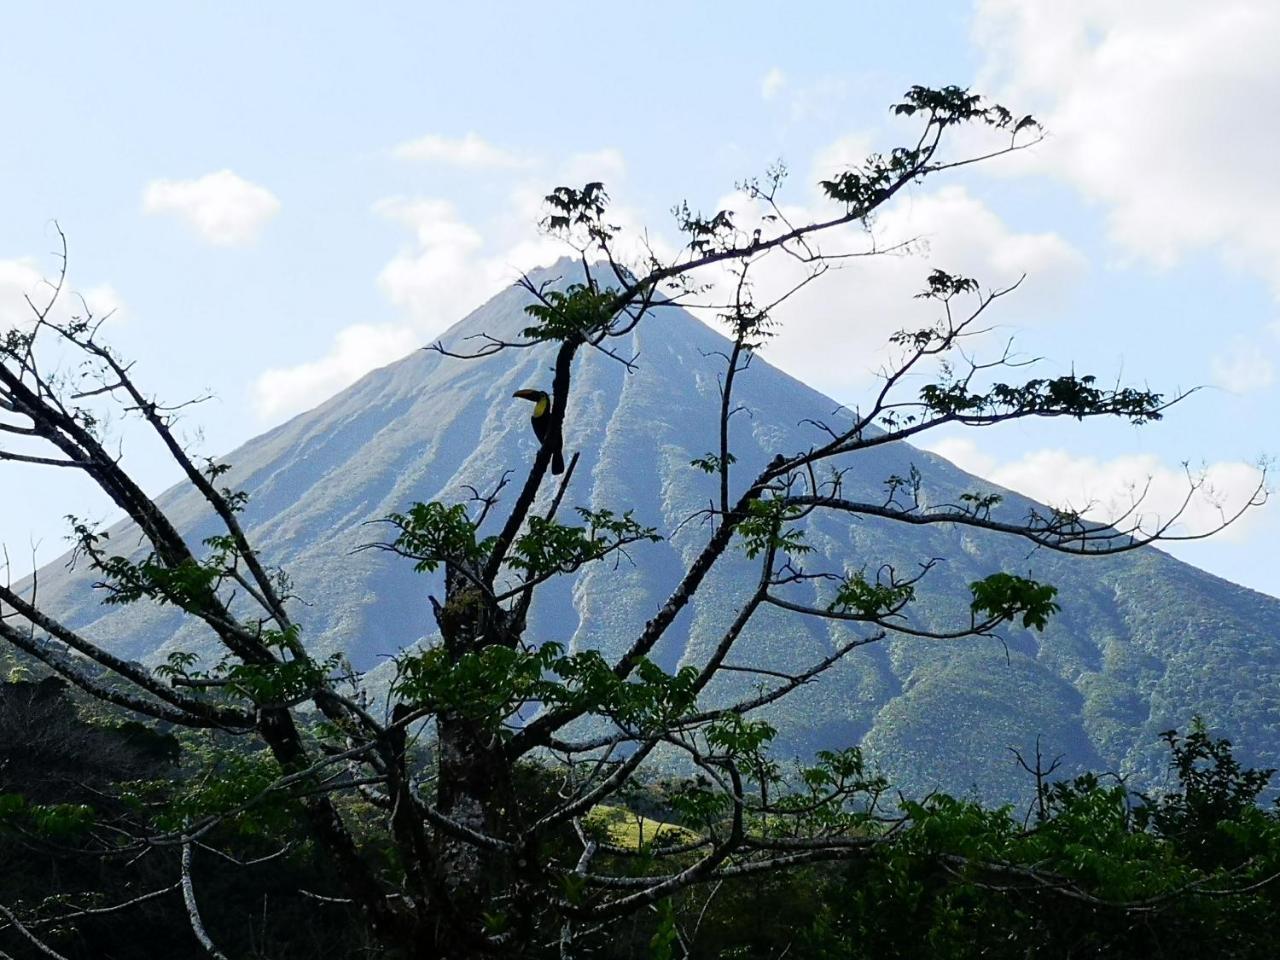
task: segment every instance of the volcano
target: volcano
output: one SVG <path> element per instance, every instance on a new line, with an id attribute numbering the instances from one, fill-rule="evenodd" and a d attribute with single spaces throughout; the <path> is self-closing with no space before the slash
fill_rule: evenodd
<path id="1" fill-rule="evenodd" d="M 1026 777 L 1012 762 L 1009 748 L 1064 756 L 1060 776 L 1084 769 L 1115 771 L 1137 788 L 1160 784 L 1167 761 L 1158 734 L 1199 714 L 1238 744 L 1245 762 L 1280 767 L 1280 601 L 1226 582 L 1150 548 L 1112 557 L 1082 558 L 1035 552 L 1022 541 L 957 528 L 827 516 L 814 518 L 807 536 L 814 568 L 873 571 L 886 562 L 906 571 L 931 558 L 943 558 L 919 588 L 923 626 L 944 627 L 967 615 L 968 583 L 1002 569 L 1057 585 L 1062 609 L 1042 634 L 1010 627 L 1001 637 L 942 642 L 892 636 L 863 648 L 771 709 L 781 757 L 809 757 L 814 751 L 861 744 L 894 784 L 912 793 L 937 787 L 1001 799 L 1026 794 Z M 390 534 L 375 521 L 416 501 L 459 501 L 529 463 L 536 449 L 525 403 L 511 399 L 514 390 L 551 384 L 551 349 L 537 346 L 465 361 L 423 349 L 371 373 L 327 401 L 227 454 L 228 483 L 250 493 L 243 522 L 265 561 L 289 571 L 305 643 L 318 654 L 340 651 L 375 684 L 387 682 L 392 655 L 432 639 L 434 627 L 428 598 L 441 584 L 399 557 L 360 547 Z M 661 543 L 637 545 L 618 564 L 600 563 L 545 585 L 531 609 L 527 638 L 617 654 L 657 610 L 709 533 L 689 518 L 713 500 L 715 480 L 690 465 L 717 447 L 718 382 L 728 341 L 684 310 L 668 307 L 645 319 L 618 349 L 639 359 L 633 370 L 594 351 L 581 351 L 565 423 L 564 454 L 580 456 L 565 505 L 627 511 L 665 536 Z M 178 649 L 218 658 L 210 638 L 167 606 L 104 606 L 89 571 L 66 567 L 65 557 L 38 572 L 43 607 L 119 655 L 154 665 Z M 749 477 L 776 454 L 804 450 L 819 438 L 811 421 L 839 419 L 839 404 L 757 358 L 737 381 L 734 397 L 748 412 L 732 420 L 737 477 Z M 843 463 L 848 496 L 883 499 L 884 479 L 918 469 L 923 497 L 946 503 L 967 492 L 1003 492 L 1009 517 L 1024 517 L 1032 502 L 962 471 L 936 455 L 900 443 L 863 450 Z M 665 669 L 701 659 L 755 580 L 754 566 L 739 553 L 718 566 L 653 654 Z M 735 659 L 782 672 L 813 661 L 850 636 L 848 624 L 806 621 L 773 609 L 755 618 Z M 512 338 L 526 325 L 527 292 L 515 286 L 494 297 L 441 336 L 456 347 L 473 333 Z M 215 519 L 195 492 L 176 486 L 157 500 L 193 546 L 218 531 Z M 137 545 L 138 534 L 123 523 L 110 531 L 117 550 Z M 564 261 L 531 279 L 563 282 L 573 267 Z"/>

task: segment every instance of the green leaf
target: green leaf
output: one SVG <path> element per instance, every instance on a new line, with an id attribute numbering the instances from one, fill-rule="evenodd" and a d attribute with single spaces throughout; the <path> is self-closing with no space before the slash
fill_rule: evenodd
<path id="1" fill-rule="evenodd" d="M 971 609 L 975 615 L 983 615 L 1001 621 L 1012 621 L 1021 615 L 1023 627 L 1043 631 L 1050 616 L 1061 609 L 1054 599 L 1058 591 L 1056 587 L 1002 572 L 994 574 L 970 584 L 972 596 Z"/>

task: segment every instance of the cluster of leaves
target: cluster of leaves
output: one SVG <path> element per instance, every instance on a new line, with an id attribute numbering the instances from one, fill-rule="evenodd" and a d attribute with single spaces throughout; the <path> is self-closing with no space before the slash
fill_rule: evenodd
<path id="1" fill-rule="evenodd" d="M 525 307 L 525 312 L 538 322 L 524 329 L 522 335 L 536 341 L 569 341 L 583 339 L 606 328 L 615 315 L 617 308 L 617 292 L 613 287 L 599 288 L 594 284 L 572 283 L 563 291 L 551 289 L 542 292 L 541 300 Z"/>
<path id="2" fill-rule="evenodd" d="M 247 491 L 234 489 L 229 487 L 222 487 L 218 491 L 232 513 L 242 512 L 248 501 L 249 497 Z M 214 457 L 207 457 L 202 472 L 210 481 L 215 481 L 231 470 L 233 466 L 229 463 L 217 461 Z"/>
<path id="3" fill-rule="evenodd" d="M 416 572 L 434 572 L 440 564 L 449 561 L 462 561 L 475 563 L 485 558 L 492 548 L 495 537 L 477 542 L 475 524 L 463 504 L 446 505 L 437 501 L 414 503 L 407 513 L 393 513 L 385 519 L 400 531 L 392 545 L 394 549 L 414 559 Z"/>
<path id="4" fill-rule="evenodd" d="M 913 354 L 942 354 L 955 345 L 956 340 L 961 334 L 952 319 L 949 309 L 944 318 L 930 326 L 916 329 L 901 329 L 890 335 L 887 341 L 892 345 L 906 350 Z M 977 280 L 961 275 L 951 274 L 936 268 L 927 277 L 925 289 L 914 295 L 916 299 L 937 300 L 945 305 L 958 296 L 964 294 L 975 294 L 980 290 Z"/>
<path id="5" fill-rule="evenodd" d="M 752 302 L 742 302 L 734 305 L 733 309 L 719 314 L 718 318 L 730 326 L 735 340 L 741 343 L 742 350 L 750 357 L 751 352 L 761 349 L 777 332 L 778 323 L 768 310 L 759 308 Z"/>
<path id="6" fill-rule="evenodd" d="M 789 525 L 791 521 L 799 519 L 804 514 L 804 508 L 788 504 L 782 498 L 766 497 L 750 501 L 747 508 L 747 515 L 739 521 L 736 531 L 743 541 L 746 557 L 753 559 L 770 550 L 795 556 L 811 552 L 812 547 L 805 543 L 805 533 L 801 527 Z"/>
<path id="7" fill-rule="evenodd" d="M 635 520 L 630 509 L 619 516 L 606 509 L 595 511 L 580 507 L 575 509 L 586 526 L 567 525 L 536 516 L 530 518 L 525 532 L 515 541 L 508 563 L 514 569 L 520 570 L 530 579 L 540 578 L 557 571 L 570 572 L 587 563 L 601 558 L 622 545 L 639 541 L 659 542 L 661 538 L 653 527 L 646 527 Z"/>
<path id="8" fill-rule="evenodd" d="M 920 501 L 920 494 L 923 483 L 923 477 L 918 467 L 912 464 L 906 477 L 896 474 L 890 475 L 884 482 L 887 504 L 899 503 L 899 493 L 908 494 L 911 498 L 907 505 L 918 505 Z"/>
<path id="9" fill-rule="evenodd" d="M 137 562 L 119 554 L 107 555 L 106 546 L 111 534 L 73 515 L 65 518 L 71 523 L 76 552 L 88 557 L 92 565 L 104 578 L 98 585 L 108 591 L 104 604 L 126 605 L 147 597 L 161 605 L 172 604 L 185 610 L 198 611 L 207 606 L 221 581 L 233 573 L 240 558 L 239 547 L 231 535 L 212 535 L 201 542 L 210 552 L 202 559 L 188 559 L 174 565 L 151 552 Z M 223 493 L 232 511 L 242 509 L 248 495 L 224 489 Z M 210 468 L 216 472 L 229 468 L 219 463 Z"/>
<path id="10" fill-rule="evenodd" d="M 30 802 L 21 793 L 0 793 L 0 832 L 6 828 L 23 830 L 48 839 L 66 838 L 86 832 L 95 821 L 96 812 L 92 806 L 79 803 L 50 803 L 46 804 Z"/>
<path id="11" fill-rule="evenodd" d="M 956 85 L 933 88 L 914 84 L 904 96 L 904 102 L 893 105 L 891 109 L 895 115 L 911 117 L 918 113 L 927 114 L 929 127 L 941 128 L 967 122 L 978 122 L 997 129 L 1008 129 L 1015 134 L 1025 129 L 1038 129 L 1038 123 L 1029 115 L 1018 117 L 999 104 L 986 103 L 982 97 Z"/>
<path id="12" fill-rule="evenodd" d="M 689 780 L 682 781 L 676 785 L 667 798 L 671 810 L 679 816 L 682 822 L 701 830 L 710 830 L 727 817 L 731 808 L 730 798 L 723 790 L 718 788 L 709 777 L 700 774 Z"/>
<path id="13" fill-rule="evenodd" d="M 212 594 L 219 579 L 225 575 L 223 570 L 215 566 L 194 561 L 185 561 L 175 566 L 168 565 L 151 554 L 138 563 L 119 555 L 104 557 L 97 566 L 106 579 L 104 585 L 111 591 L 103 602 L 107 604 L 126 605 L 145 597 L 154 599 L 161 604 L 171 603 L 187 610 L 201 609 Z"/>
<path id="14" fill-rule="evenodd" d="M 669 674 L 647 658 L 640 658 L 628 680 L 620 679 L 609 664 L 597 651 L 591 650 L 568 656 L 554 666 L 553 671 L 563 682 L 559 689 L 551 691 L 547 702 L 604 715 L 630 730 L 645 733 L 663 730 L 691 712 L 695 706 L 697 670 L 689 665 Z"/>
<path id="15" fill-rule="evenodd" d="M 190 651 L 174 650 L 167 655 L 165 663 L 161 664 L 154 668 L 154 673 L 158 676 L 171 680 L 178 678 L 188 679 L 194 677 L 199 672 L 191 670 L 201 661 L 199 655 Z"/>
<path id="16" fill-rule="evenodd" d="M 732 453 L 728 453 L 723 460 L 718 454 L 708 452 L 706 455 L 693 459 L 689 464 L 707 474 L 717 474 L 727 465 L 732 465 L 737 459 Z"/>
<path id="17" fill-rule="evenodd" d="M 491 645 L 451 660 L 444 647 L 435 647 L 416 653 L 399 656 L 396 661 L 397 677 L 392 689 L 395 694 L 415 706 L 438 712 L 449 711 L 496 726 L 522 704 L 544 695 L 546 674 L 563 655 L 563 647 L 551 641 L 534 650 Z"/>
<path id="18" fill-rule="evenodd" d="M 913 147 L 895 147 L 888 155 L 872 154 L 860 167 L 847 170 L 828 180 L 820 181 L 820 186 L 828 197 L 845 205 L 850 213 L 870 209 L 884 200 L 900 183 L 917 179 L 935 168 L 931 146 L 927 146 L 931 133 L 940 133 L 943 128 L 966 122 L 975 122 L 999 129 L 1009 129 L 1014 136 L 1025 129 L 1039 129 L 1031 116 L 1016 117 L 1000 104 L 988 104 L 979 96 L 957 86 L 948 86 L 937 89 L 916 85 L 905 94 L 904 102 L 892 106 L 893 114 L 908 117 L 920 113 L 927 117 L 925 136 Z"/>
<path id="19" fill-rule="evenodd" d="M 736 712 L 730 712 L 708 725 L 704 732 L 705 739 L 714 756 L 720 756 L 737 761 L 745 761 L 751 770 L 756 771 L 768 768 L 768 750 L 777 734 L 777 727 L 762 719 L 748 717 Z"/>
<path id="20" fill-rule="evenodd" d="M 926 287 L 923 291 L 915 295 L 915 299 L 935 299 L 945 302 L 960 294 L 976 292 L 979 287 L 977 281 L 971 278 L 951 274 L 939 269 L 934 269 L 927 278 Z M 900 342 L 895 338 L 890 338 L 895 342 Z"/>
<path id="21" fill-rule="evenodd" d="M 984 519 L 989 518 L 993 508 L 999 505 L 1004 499 L 1002 495 L 994 493 L 979 494 L 969 493 L 964 493 L 958 496 L 963 509 L 972 515 Z"/>
<path id="22" fill-rule="evenodd" d="M 662 729 L 689 713 L 695 704 L 697 671 L 688 666 L 671 675 L 646 658 L 639 661 L 631 679 L 620 679 L 599 651 L 589 650 L 566 654 L 562 645 L 550 641 L 531 651 L 493 645 L 452 658 L 442 646 L 399 657 L 393 692 L 409 704 L 435 713 L 445 710 L 488 723 L 496 729 L 523 704 L 534 703 L 579 710 L 606 718 L 631 730 L 644 732 Z"/>
<path id="23" fill-rule="evenodd" d="M 772 838 L 800 838 L 873 836 L 883 832 L 878 807 L 889 783 L 870 769 L 859 747 L 819 751 L 811 764 L 788 764 L 777 761 L 771 747 L 777 730 L 768 722 L 731 712 L 709 724 L 702 732 L 708 748 L 703 763 L 710 768 L 738 768 L 747 780 L 744 795 L 744 826 L 751 836 Z M 663 804 L 676 814 L 682 824 L 713 835 L 726 828 L 734 804 L 725 786 L 704 773 L 669 785 Z"/>
<path id="24" fill-rule="evenodd" d="M 899 611 L 915 597 L 915 587 L 913 583 L 895 581 L 891 576 L 887 583 L 878 576 L 875 582 L 868 581 L 864 571 L 859 570 L 845 577 L 838 587 L 835 595 L 827 607 L 829 611 L 856 615 L 871 620 L 876 620 Z"/>
<path id="25" fill-rule="evenodd" d="M 1095 415 L 1115 415 L 1139 424 L 1160 419 L 1164 404 L 1162 394 L 1132 388 L 1105 389 L 1095 386 L 1096 376 L 1069 374 L 1051 378 L 1036 378 L 1020 384 L 995 383 L 985 392 L 971 391 L 967 379 L 951 379 L 922 387 L 920 394 L 922 403 L 931 413 L 964 421 L 972 419 L 984 420 L 1021 415 L 1070 416 L 1080 419 Z"/>
<path id="26" fill-rule="evenodd" d="M 155 826 L 161 830 L 180 831 L 214 817 L 220 818 L 221 828 L 245 837 L 269 837 L 287 833 L 299 815 L 296 804 L 285 792 L 270 789 L 282 777 L 282 771 L 273 757 L 265 750 L 251 752 L 205 740 L 189 739 L 186 744 L 189 772 L 171 794 L 169 783 L 139 783 L 132 786 L 133 794 L 141 804 L 150 803 L 160 794 L 167 794 L 165 804 L 155 816 Z"/>
<path id="27" fill-rule="evenodd" d="M 1229 742 L 1211 737 L 1197 720 L 1186 736 L 1166 733 L 1176 783 L 1161 798 L 1136 798 L 1115 780 L 1091 774 L 1046 786 L 1043 814 L 1030 824 L 1015 810 L 939 794 L 901 804 L 907 818 L 888 841 L 846 865 L 727 883 L 710 902 L 696 894 L 675 901 L 675 924 L 684 931 L 698 930 L 690 955 L 729 958 L 784 955 L 805 960 L 937 957 L 946 960 L 1022 960 L 1026 957 L 1161 958 L 1187 960 L 1209 956 L 1261 960 L 1275 956 L 1280 942 L 1273 920 L 1280 907 L 1280 813 L 1257 805 L 1270 771 L 1245 769 L 1232 755 Z M 875 836 L 875 820 L 847 827 Z M 862 775 L 855 758 L 850 758 L 850 779 Z M 802 806 L 804 790 L 787 798 Z"/>
<path id="28" fill-rule="evenodd" d="M 1275 773 L 1274 769 L 1246 769 L 1233 755 L 1230 740 L 1212 738 L 1202 718 L 1196 717 L 1185 736 L 1171 729 L 1160 734 L 1171 751 L 1171 764 L 1183 789 L 1162 796 L 1145 797 L 1136 812 L 1138 825 L 1159 835 L 1175 839 L 1195 863 L 1211 863 L 1233 858 L 1243 860 L 1255 852 L 1250 847 L 1258 825 L 1255 821 L 1261 814 L 1255 803 Z"/>
<path id="29" fill-rule="evenodd" d="M 609 198 L 602 181 L 587 182 L 581 189 L 564 186 L 557 187 L 551 193 L 544 197 L 544 201 L 551 211 L 540 223 L 544 230 L 572 242 L 577 234 L 584 233 L 591 242 L 598 244 L 608 243 L 618 228 L 604 222 L 604 214 L 608 206 Z"/>
<path id="30" fill-rule="evenodd" d="M 1059 611 L 1061 607 L 1054 599 L 1058 592 L 1057 587 L 1000 571 L 970 584 L 972 597 L 971 609 L 975 616 L 985 616 L 1000 622 L 1011 622 L 1021 617 L 1023 627 L 1043 631 L 1050 616 Z"/>
<path id="31" fill-rule="evenodd" d="M 645 526 L 636 521 L 631 510 L 618 515 L 608 509 L 594 510 L 580 507 L 574 509 L 585 525 L 572 525 L 537 516 L 530 517 L 526 528 L 513 544 L 508 561 L 511 568 L 520 571 L 530 580 L 540 579 L 559 571 L 570 572 L 627 544 L 642 541 L 656 542 L 661 539 L 654 528 Z M 457 562 L 473 566 L 482 562 L 492 550 L 496 538 L 490 537 L 478 541 L 476 525 L 463 504 L 446 505 L 437 501 L 414 504 L 407 513 L 394 513 L 385 519 L 400 531 L 392 545 L 394 550 L 414 559 L 417 572 L 434 572 L 442 563 Z"/>
<path id="32" fill-rule="evenodd" d="M 910 178 L 918 176 L 925 171 L 921 163 L 924 154 L 918 148 L 896 147 L 886 156 L 873 153 L 860 167 L 842 171 L 831 179 L 819 181 L 819 186 L 829 198 L 844 204 L 849 212 L 870 209 L 888 197 L 890 189 L 905 177 Z"/>
<path id="33" fill-rule="evenodd" d="M 291 705 L 310 698 L 319 690 L 328 686 L 333 675 L 344 663 L 342 654 L 335 653 L 320 661 L 309 658 L 290 659 L 268 664 L 233 664 L 226 669 L 225 676 L 229 689 L 246 697 L 259 706 L 272 706 Z"/>
<path id="34" fill-rule="evenodd" d="M 859 747 L 850 747 L 840 750 L 818 751 L 814 763 L 799 769 L 799 781 L 804 789 L 794 789 L 777 799 L 773 805 L 775 810 L 789 818 L 782 822 L 789 825 L 791 830 L 811 834 L 873 834 L 881 831 L 876 815 L 880 798 L 889 788 L 888 780 L 872 771 Z"/>
<path id="35" fill-rule="evenodd" d="M 689 235 L 688 246 L 693 253 L 699 255 L 712 251 L 728 249 L 733 246 L 735 230 L 732 211 L 721 210 L 709 218 L 691 211 L 686 201 L 672 209 L 679 230 Z"/>
<path id="36" fill-rule="evenodd" d="M 281 654 L 283 659 L 265 663 L 237 662 L 227 655 L 209 671 L 194 669 L 201 658 L 191 651 L 176 650 L 169 653 L 164 664 L 158 665 L 153 672 L 169 680 L 208 681 L 207 686 L 226 695 L 246 698 L 259 707 L 291 705 L 312 697 L 318 690 L 328 686 L 333 676 L 346 665 L 344 655 L 336 653 L 320 660 L 305 656 L 299 657 L 289 655 L 299 648 L 300 628 L 294 624 L 285 629 L 259 628 L 255 635 L 265 648 Z"/>

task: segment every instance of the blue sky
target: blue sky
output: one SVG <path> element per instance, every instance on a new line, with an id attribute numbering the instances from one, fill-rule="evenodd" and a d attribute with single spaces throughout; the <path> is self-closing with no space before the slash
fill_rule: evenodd
<path id="1" fill-rule="evenodd" d="M 1280 188 L 1269 171 L 1277 134 L 1259 119 L 1280 91 L 1280 9 L 1268 2 L 990 2 L 917 4 L 908 18 L 882 4 L 690 4 L 431 4 L 8 4 L 0 14 L 0 90 L 9 133 L 0 145 L 0 325 L 17 317 L 20 294 L 51 269 L 55 217 L 71 241 L 71 284 L 97 306 L 118 305 L 110 337 L 160 397 L 216 394 L 185 421 L 210 453 L 222 452 L 423 343 L 528 267 L 557 253 L 534 229 L 540 195 L 561 182 L 605 179 L 624 223 L 671 238 L 669 208 L 682 198 L 705 210 L 731 201 L 732 185 L 782 157 L 793 171 L 787 199 L 800 211 L 816 209 L 813 182 L 863 152 L 897 143 L 887 108 L 911 83 L 968 85 L 1043 118 L 1050 137 L 1028 155 L 923 186 L 881 219 L 884 233 L 926 237 L 929 249 L 913 260 L 876 261 L 796 306 L 768 358 L 849 404 L 870 386 L 879 341 L 907 315 L 910 294 L 931 266 L 965 270 L 994 285 L 1026 272 L 1029 280 L 996 318 L 1026 354 L 1166 389 L 1206 386 L 1156 426 L 1040 424 L 941 436 L 932 446 L 964 466 L 1045 500 L 1109 500 L 1150 476 L 1156 509 L 1178 495 L 1182 461 L 1207 465 L 1227 501 L 1247 492 L 1258 456 L 1280 452 L 1280 323 Z M 0 468 L 0 533 L 18 569 L 61 552 L 62 513 L 106 511 L 78 479 Z M 1230 579 L 1280 596 L 1280 566 L 1271 560 L 1280 510 L 1270 504 L 1215 540 L 1178 547 L 1178 556 Z M 177 478 L 145 444 L 126 451 L 152 489 Z"/>

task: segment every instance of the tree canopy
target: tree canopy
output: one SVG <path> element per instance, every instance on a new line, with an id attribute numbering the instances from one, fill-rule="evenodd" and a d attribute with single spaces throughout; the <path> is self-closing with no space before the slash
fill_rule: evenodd
<path id="1" fill-rule="evenodd" d="M 830 863 L 882 873 L 859 894 L 896 904 L 895 871 L 927 862 L 985 890 L 1013 882 L 1021 895 L 1145 911 L 1216 882 L 1255 884 L 1260 859 L 1212 857 L 1185 872 L 1112 871 L 1054 831 L 1087 814 L 1093 827 L 1108 817 L 1142 864 L 1164 836 L 1192 837 L 1211 808 L 1244 816 L 1262 781 L 1233 769 L 1207 739 L 1169 743 L 1187 762 L 1185 799 L 1130 808 L 1124 793 L 1079 783 L 1043 791 L 1036 829 L 947 797 L 897 804 L 854 746 L 790 766 L 771 755 L 767 710 L 856 650 L 890 635 L 947 641 L 993 635 L 1008 623 L 1041 630 L 1059 608 L 1055 587 L 1000 569 L 968 585 L 967 614 L 943 629 L 923 624 L 912 606 L 936 558 L 905 572 L 864 556 L 840 570 L 811 567 L 806 525 L 816 516 L 969 527 L 1068 555 L 1115 554 L 1177 536 L 1174 516 L 1151 525 L 1137 507 L 1104 523 L 1058 508 L 1009 517 L 997 495 L 979 491 L 932 503 L 914 475 L 885 477 L 880 500 L 850 498 L 843 479 L 860 454 L 952 423 L 978 427 L 1039 418 L 1158 420 L 1180 398 L 1079 373 L 1023 378 L 1008 349 L 984 357 L 983 318 L 1017 286 L 986 290 L 977 279 L 930 270 L 918 295 L 936 310 L 933 325 L 897 333 L 877 388 L 847 419 L 816 424 L 823 438 L 804 450 L 782 450 L 758 472 L 739 470 L 730 437 L 735 385 L 774 327 L 779 304 L 853 255 L 879 254 L 872 235 L 861 253 L 823 253 L 823 239 L 868 222 L 914 183 L 1023 149 L 1041 137 L 1036 122 L 957 87 L 912 87 L 892 111 L 918 126 L 913 139 L 820 183 L 835 212 L 826 219 L 794 224 L 781 200 L 785 169 L 740 185 L 760 217 L 745 225 L 731 212 L 675 208 L 684 247 L 666 261 L 651 250 L 623 256 L 603 183 L 554 189 L 542 227 L 576 252 L 583 279 L 561 287 L 524 280 L 528 320 L 521 337 L 432 347 L 458 363 L 504 350 L 545 350 L 553 362 L 549 418 L 532 464 L 492 464 L 492 485 L 462 502 L 410 503 L 386 519 L 379 547 L 445 579 L 429 606 L 441 643 L 399 655 L 390 703 L 375 704 L 340 654 L 319 658 L 304 645 L 305 606 L 291 595 L 289 576 L 263 562 L 240 521 L 250 492 L 225 486 L 228 463 L 196 457 L 175 435 L 177 408 L 148 395 L 88 311 L 59 320 L 63 282 L 0 342 L 0 460 L 83 472 L 134 522 L 147 544 L 141 556 L 125 552 L 96 524 L 72 517 L 76 559 L 94 570 L 104 603 L 169 605 L 216 637 L 224 656 L 212 665 L 180 650 L 156 671 L 122 659 L 45 612 L 37 590 L 0 586 L 0 639 L 102 702 L 181 731 L 207 769 L 166 794 L 164 815 L 117 814 L 79 841 L 107 860 L 156 852 L 173 860 L 188 923 L 208 954 L 223 955 L 200 910 L 194 852 L 233 849 L 243 836 L 303 842 L 339 889 L 315 897 L 317 911 L 347 905 L 389 957 L 590 956 L 630 917 L 657 915 L 654 955 L 674 956 L 681 940 L 673 905 L 696 892 Z M 615 659 L 528 633 L 527 614 L 539 589 L 588 565 L 634 555 L 664 535 L 631 504 L 573 506 L 576 454 L 557 483 L 548 470 L 561 444 L 576 362 L 638 364 L 617 346 L 637 326 L 673 306 L 695 306 L 718 315 L 729 337 L 716 407 L 707 411 L 720 443 L 688 466 L 717 480 L 718 496 L 691 518 L 705 533 L 672 591 Z M 140 420 L 160 441 L 220 527 L 198 545 L 188 541 L 112 449 L 103 408 Z M 753 561 L 757 575 L 741 585 L 729 625 L 701 661 L 665 671 L 652 652 L 728 555 Z M 803 668 L 785 675 L 732 658 L 745 627 L 764 610 L 851 624 L 850 639 Z M 632 844 L 620 843 L 601 822 L 639 787 L 660 751 L 678 756 L 690 774 L 662 792 L 660 807 L 673 823 Z M 800 265 L 788 290 L 759 297 L 755 277 L 772 257 Z M 749 696 L 725 702 L 708 696 L 714 681 L 733 671 L 758 681 Z M 990 139 L 989 148 L 953 156 L 951 134 L 963 126 Z M 4 907 L 10 926 L 35 943 L 35 926 Z M 1216 764 L 1207 784 L 1197 779 L 1202 758 Z M 838 941 L 845 913 L 828 917 Z"/>

